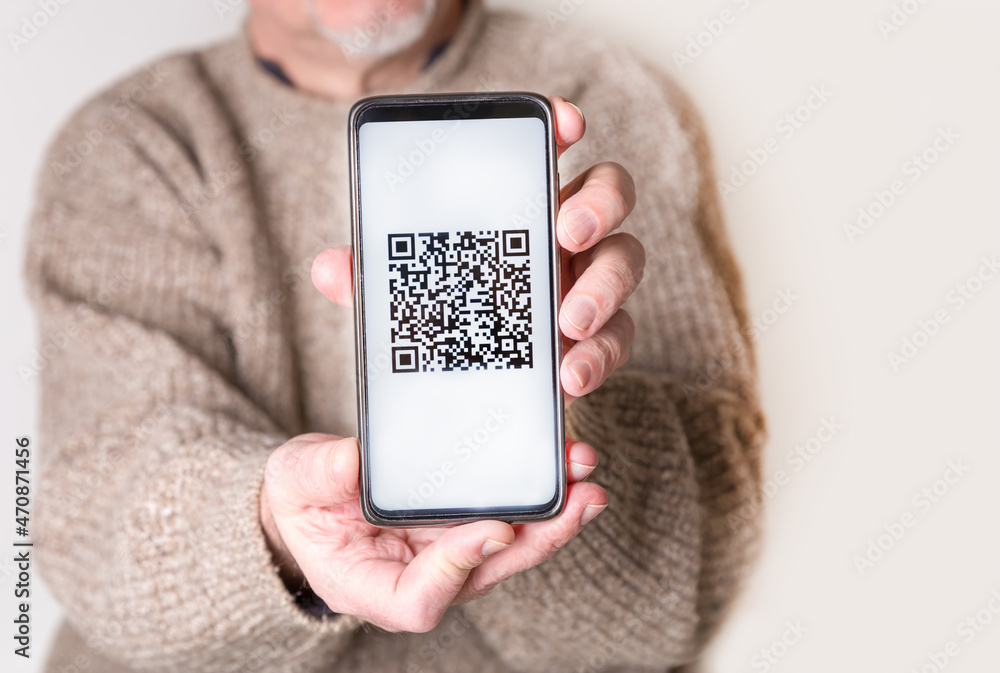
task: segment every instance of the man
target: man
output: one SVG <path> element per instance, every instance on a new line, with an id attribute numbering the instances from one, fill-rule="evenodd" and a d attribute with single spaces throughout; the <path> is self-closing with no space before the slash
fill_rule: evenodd
<path id="1" fill-rule="evenodd" d="M 67 615 L 48 670 L 157 671 L 494 671 L 661 670 L 693 663 L 737 589 L 758 532 L 754 514 L 762 430 L 739 276 L 723 232 L 706 142 L 695 112 L 672 83 L 625 52 L 556 25 L 486 11 L 478 0 L 254 0 L 242 35 L 222 45 L 165 59 L 85 104 L 55 140 L 32 224 L 27 271 L 43 339 L 60 349 L 41 371 L 43 443 L 39 562 Z M 376 529 L 359 514 L 351 312 L 351 290 L 345 119 L 353 100 L 368 93 L 521 89 L 564 94 L 588 112 L 589 138 L 580 108 L 553 94 L 564 184 L 557 231 L 572 270 L 558 325 L 570 344 L 559 372 L 568 401 L 569 504 L 555 520 L 516 526 L 489 520 L 446 529 Z M 66 166 L 59 155 L 87 139 L 90 149 L 78 165 Z"/>

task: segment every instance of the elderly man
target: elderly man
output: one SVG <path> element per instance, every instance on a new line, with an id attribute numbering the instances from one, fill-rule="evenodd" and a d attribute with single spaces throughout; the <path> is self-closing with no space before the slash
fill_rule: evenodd
<path id="1" fill-rule="evenodd" d="M 496 671 L 663 670 L 690 666 L 717 626 L 747 567 L 758 532 L 756 510 L 762 423 L 739 275 L 723 232 L 707 144 L 696 113 L 672 82 L 625 51 L 573 31 L 559 12 L 542 21 L 488 11 L 476 0 L 252 0 L 244 31 L 230 42 L 164 59 L 91 100 L 74 115 L 53 144 L 38 194 L 26 267 L 47 358 L 38 371 L 42 387 L 43 469 L 38 518 L 40 565 L 68 615 L 48 664 L 50 671 Z M 353 100 L 368 93 L 477 90 L 530 89 L 552 95 L 564 177 L 557 233 L 571 272 L 558 323 L 568 345 L 560 373 L 567 400 L 569 497 L 565 511 L 554 520 L 514 526 L 498 521 L 416 530 L 374 528 L 359 513 L 352 318 L 350 292 L 346 117 Z"/>

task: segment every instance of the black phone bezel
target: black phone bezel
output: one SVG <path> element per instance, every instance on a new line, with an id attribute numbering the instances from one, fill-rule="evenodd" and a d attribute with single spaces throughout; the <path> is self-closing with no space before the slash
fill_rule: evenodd
<path id="1" fill-rule="evenodd" d="M 567 490 L 565 447 L 565 411 L 559 372 L 562 350 L 557 320 L 560 300 L 561 256 L 556 236 L 555 223 L 559 202 L 559 187 L 554 112 L 546 97 L 530 92 L 500 92 L 496 93 L 464 93 L 369 97 L 358 101 L 351 109 L 348 126 L 351 193 L 351 222 L 353 249 L 354 307 L 358 415 L 358 434 L 361 458 L 359 481 L 361 509 L 367 521 L 378 526 L 418 526 L 454 524 L 487 519 L 496 519 L 514 523 L 547 520 L 561 513 L 565 505 Z M 368 122 L 516 118 L 537 117 L 544 123 L 546 142 L 546 173 L 548 185 L 548 233 L 550 284 L 552 290 L 551 317 L 553 401 L 556 424 L 554 442 L 557 482 L 554 496 L 549 502 L 534 506 L 489 508 L 381 510 L 371 501 L 370 470 L 368 454 L 367 355 L 364 336 L 364 252 L 361 239 L 361 209 L 358 146 L 360 127 Z"/>

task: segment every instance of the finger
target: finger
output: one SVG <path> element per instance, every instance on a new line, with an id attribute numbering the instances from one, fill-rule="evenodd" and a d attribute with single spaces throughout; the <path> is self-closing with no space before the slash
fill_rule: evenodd
<path id="1" fill-rule="evenodd" d="M 456 602 L 462 602 L 485 595 L 497 584 L 517 573 L 527 570 L 547 560 L 581 532 L 587 523 L 606 508 L 608 502 L 607 493 L 599 485 L 589 482 L 578 482 L 570 486 L 564 511 L 556 518 L 546 521 L 524 524 L 520 528 L 514 541 L 510 546 L 485 561 L 471 573 Z"/>
<path id="2" fill-rule="evenodd" d="M 619 227 L 635 206 L 636 196 L 634 180 L 625 168 L 615 162 L 604 162 L 593 166 L 575 178 L 561 190 L 562 201 L 557 222 L 557 232 L 560 245 L 574 252 L 587 249 Z"/>
<path id="3" fill-rule="evenodd" d="M 392 625 L 396 630 L 423 633 L 435 627 L 464 585 L 470 572 L 482 564 L 488 556 L 509 547 L 515 540 L 514 529 L 507 523 L 489 520 L 476 522 L 449 529 L 411 560 L 399 576 L 391 599 L 392 613 L 396 615 L 396 623 Z"/>
<path id="4" fill-rule="evenodd" d="M 595 449 L 589 445 L 583 442 L 577 442 L 568 438 L 567 443 L 567 449 L 568 479 L 570 483 L 584 480 L 596 467 L 598 463 L 598 455 Z"/>
<path id="5" fill-rule="evenodd" d="M 554 96 L 549 99 L 552 105 L 556 123 L 556 134 L 557 156 L 561 156 L 567 149 L 582 138 L 585 132 L 586 123 L 583 114 L 578 107 L 560 96 Z"/>
<path id="6" fill-rule="evenodd" d="M 359 459 L 358 445 L 355 437 L 325 441 L 312 442 L 306 441 L 293 443 L 274 453 L 268 461 L 266 479 L 285 501 L 303 507 L 331 507 L 358 499 Z"/>
<path id="7" fill-rule="evenodd" d="M 627 362 L 634 339 L 634 324 L 630 316 L 624 309 L 620 309 L 599 332 L 587 339 L 576 343 L 564 357 L 560 369 L 560 378 L 564 389 L 569 396 L 580 397 L 600 387 L 611 374 Z"/>
<path id="8" fill-rule="evenodd" d="M 314 284 L 328 299 L 341 306 L 350 307 L 353 301 L 352 289 L 351 246 L 338 246 L 321 252 L 314 260 L 311 271 L 312 280 Z"/>
<path id="9" fill-rule="evenodd" d="M 573 340 L 580 341 L 593 335 L 616 313 L 624 302 L 637 288 L 642 278 L 645 262 L 645 251 L 640 242 L 631 234 L 619 233 L 605 239 L 592 249 L 574 256 L 571 260 L 573 274 L 576 279 L 566 294 L 560 309 L 559 325 L 563 334 Z"/>

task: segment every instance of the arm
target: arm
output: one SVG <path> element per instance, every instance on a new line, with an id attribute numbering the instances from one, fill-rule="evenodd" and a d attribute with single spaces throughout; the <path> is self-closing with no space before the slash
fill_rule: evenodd
<path id="1" fill-rule="evenodd" d="M 568 434 L 597 448 L 601 465 L 591 478 L 608 492 L 609 509 L 544 564 L 507 580 L 491 593 L 463 608 L 498 654 L 515 668 L 568 671 L 595 664 L 664 667 L 692 661 L 719 623 L 746 570 L 759 528 L 755 518 L 732 527 L 727 519 L 757 492 L 763 424 L 756 397 L 751 347 L 745 336 L 745 317 L 739 275 L 726 242 L 704 133 L 691 106 L 665 78 L 648 72 L 642 101 L 580 100 L 605 157 L 594 157 L 585 140 L 566 156 L 570 176 L 597 158 L 610 158 L 643 173 L 636 176 L 637 207 L 623 229 L 632 232 L 648 250 L 644 281 L 626 305 L 636 325 L 630 365 L 614 373 L 599 389 L 575 401 L 568 411 Z M 624 123 L 612 121 L 624 111 L 638 115 Z"/>
<path id="2" fill-rule="evenodd" d="M 183 195 L 195 193 L 200 178 L 218 167 L 194 165 L 194 158 L 158 122 L 136 111 L 67 176 L 44 175 L 31 228 L 26 272 L 39 323 L 42 360 L 26 376 L 41 388 L 42 462 L 38 519 L 39 565 L 73 626 L 92 650 L 139 670 L 234 670 L 255 654 L 307 670 L 332 659 L 356 627 L 355 618 L 316 619 L 300 609 L 277 575 L 258 518 L 258 498 L 266 459 L 296 428 L 289 344 L 267 336 L 282 333 L 272 324 L 262 325 L 233 348 L 228 336 L 233 324 L 277 285 L 266 259 L 253 259 L 254 219 L 248 213 L 203 211 L 191 219 L 182 211 Z M 54 147 L 78 141 L 80 132 L 93 127 L 108 104 L 99 101 L 74 119 Z M 267 380 L 250 380 L 242 358 L 263 359 L 271 363 Z M 254 269 L 253 277 L 237 273 L 236 269 Z M 228 189 L 244 189 L 237 179 Z M 282 320 L 280 310 L 266 320 Z"/>

